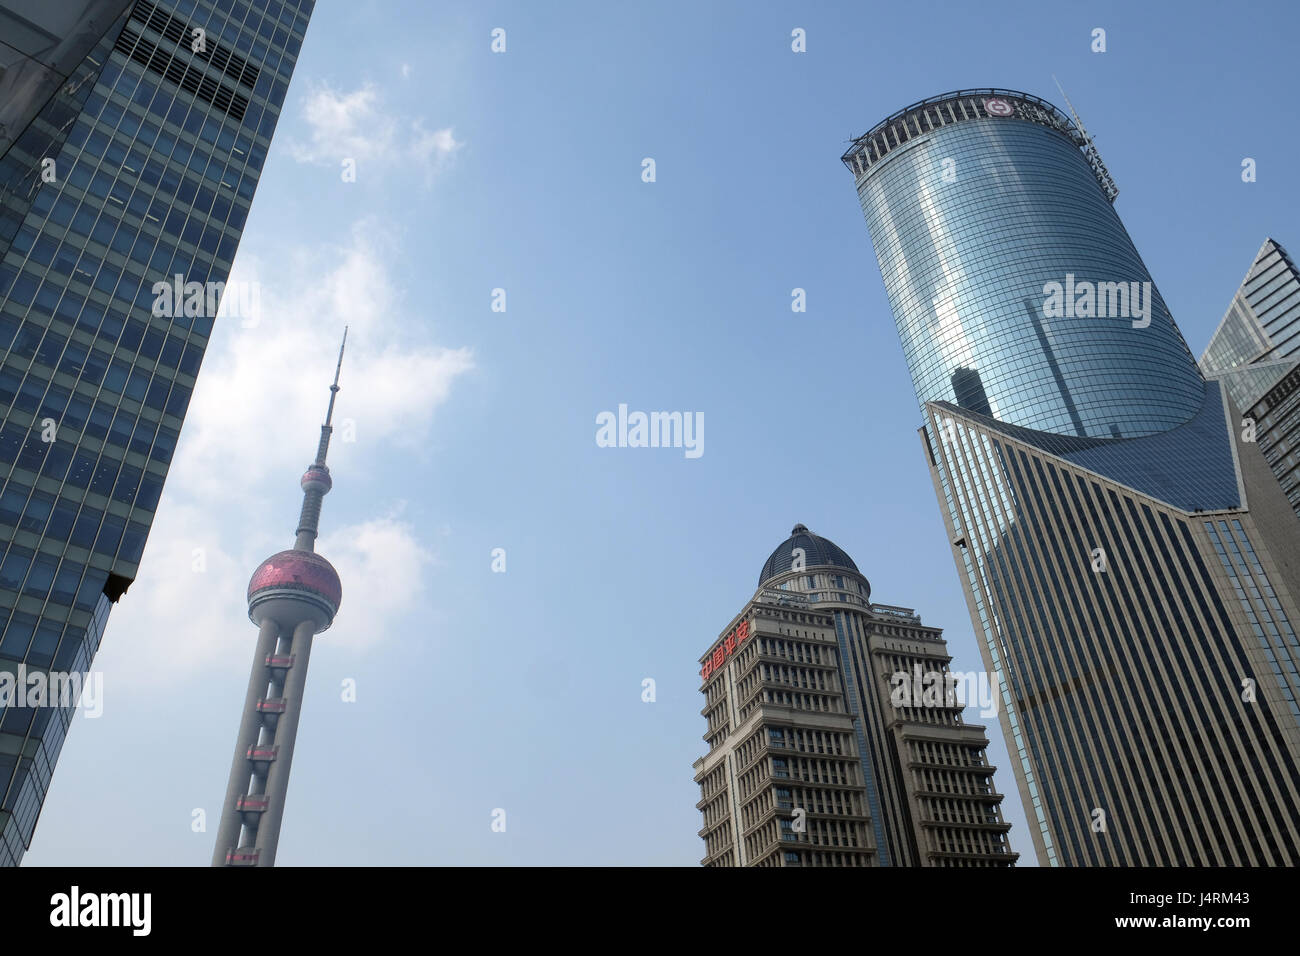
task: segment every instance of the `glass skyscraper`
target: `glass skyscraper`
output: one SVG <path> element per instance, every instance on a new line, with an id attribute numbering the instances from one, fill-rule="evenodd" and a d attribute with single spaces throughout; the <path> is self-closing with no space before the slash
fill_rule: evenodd
<path id="1" fill-rule="evenodd" d="M 1300 676 L 1300 525 L 1256 445 L 1237 432 L 1231 394 L 1201 373 L 1114 209 L 1116 186 L 1083 127 L 1037 96 L 986 87 L 935 96 L 891 115 L 853 143 L 842 159 L 854 178 L 922 414 L 922 442 L 986 666 L 1001 693 L 1000 715 L 1039 861 L 1046 865 L 1244 865 L 1300 863 Z"/>
<path id="2" fill-rule="evenodd" d="M 913 111 L 904 124 L 924 131 L 894 145 L 899 120 L 868 136 L 851 161 L 870 174 L 859 177 L 859 191 L 919 401 L 956 399 L 955 371 L 980 384 L 994 417 L 1016 425 L 1063 434 L 1106 438 L 1148 435 L 1184 423 L 1201 407 L 1205 390 L 1195 362 L 1153 285 L 1151 325 L 1143 327 L 1096 315 L 1074 315 L 1056 322 L 1044 318 L 1044 284 L 1050 281 L 1082 283 L 1150 283 L 1151 279 L 1079 144 L 1070 120 L 1045 101 L 1022 96 L 1022 114 L 1008 122 L 961 116 L 962 99 Z M 958 119 L 940 127 L 941 114 L 954 110 Z M 969 109 L 981 109 L 981 99 L 973 98 Z"/>
<path id="3" fill-rule="evenodd" d="M 1264 242 L 1199 363 L 1205 375 L 1222 379 L 1243 419 L 1243 428 L 1253 428 L 1256 440 L 1296 511 L 1300 516 L 1300 271 L 1281 245 L 1271 238 Z"/>
<path id="4" fill-rule="evenodd" d="M 13 674 L 85 672 L 99 647 L 111 606 L 132 585 L 213 323 L 213 309 L 155 309 L 157 282 L 225 283 L 315 0 L 190 0 L 37 4 L 0 2 L 0 30 L 11 43 L 0 66 L 0 89 L 7 93 L 0 115 L 0 549 L 0 670 Z M 17 864 L 30 841 L 72 713 L 72 706 L 15 706 L 0 706 L 0 864 Z"/>

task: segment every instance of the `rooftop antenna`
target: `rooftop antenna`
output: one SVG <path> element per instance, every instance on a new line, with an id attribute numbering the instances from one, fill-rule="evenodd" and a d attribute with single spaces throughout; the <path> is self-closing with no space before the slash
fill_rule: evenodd
<path id="1" fill-rule="evenodd" d="M 1085 155 L 1101 187 L 1109 202 L 1113 203 L 1118 194 L 1118 189 L 1085 127 L 1059 81 L 1053 73 L 1052 78 L 1067 105 L 1080 136 Z"/>
<path id="2" fill-rule="evenodd" d="M 341 364 L 343 359 L 348 329 L 348 326 L 345 325 L 333 382 L 330 388 L 331 395 L 327 412 L 325 425 L 329 425 L 332 419 L 332 415 L 335 397 L 340 388 L 338 384 L 341 370 Z"/>
<path id="3" fill-rule="evenodd" d="M 332 433 L 332 417 L 336 396 L 340 389 L 338 384 L 345 347 L 348 328 L 345 325 L 333 382 L 330 387 L 330 395 L 326 418 L 321 427 L 321 436 L 315 465 L 324 466 L 329 445 L 329 440 Z"/>

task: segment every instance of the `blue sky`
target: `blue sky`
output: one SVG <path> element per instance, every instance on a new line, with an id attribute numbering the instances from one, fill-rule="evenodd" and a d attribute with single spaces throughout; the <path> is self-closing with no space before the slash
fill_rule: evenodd
<path id="1" fill-rule="evenodd" d="M 1116 207 L 1195 354 L 1199 355 L 1266 235 L 1300 248 L 1292 5 L 1136 4 L 528 3 L 322 2 L 314 15 L 234 269 L 262 289 L 257 320 L 219 319 L 138 579 L 115 610 L 96 667 L 104 673 L 104 715 L 75 718 L 27 864 L 207 864 L 255 638 L 242 595 L 259 560 L 292 544 L 302 470 L 312 457 L 341 326 L 352 324 L 337 415 L 354 423 L 355 441 L 335 441 L 319 549 L 341 570 L 345 599 L 334 628 L 316 640 L 280 847 L 280 864 L 697 864 L 702 848 L 691 764 L 703 750 L 696 660 L 751 595 L 764 559 L 798 521 L 842 545 L 872 582 L 874 600 L 917 608 L 926 624 L 944 627 L 957 670 L 981 665 L 916 434 L 920 418 L 850 175 L 837 160 L 850 138 L 911 102 L 958 87 L 1007 86 L 1060 102 L 1051 75 L 1063 82 L 1121 190 Z M 704 455 L 691 461 L 679 449 L 597 448 L 595 416 L 619 407 L 704 413 Z M 1033 856 L 997 720 L 988 722 L 1014 850 Z M 1257 160 L 1258 182 L 1241 182 L 1242 158 Z M 790 52 L 793 28 L 807 31 L 807 53 Z M 1090 52 L 1093 28 L 1106 29 L 1107 52 Z M 655 158 L 657 182 L 641 182 L 642 158 Z M 806 289 L 807 312 L 790 311 L 793 288 Z M 495 27 L 506 30 L 506 53 L 489 51 Z M 506 549 L 506 573 L 492 573 L 492 549 Z M 492 289 L 506 289 L 506 312 L 491 311 Z M 495 808 L 507 810 L 505 833 L 491 831 Z M 656 702 L 640 699 L 645 677 L 656 680 Z M 340 700 L 344 680 L 356 680 L 356 703 Z M 356 159 L 357 182 L 340 177 L 345 158 Z M 194 832 L 194 810 L 207 811 L 207 832 Z"/>

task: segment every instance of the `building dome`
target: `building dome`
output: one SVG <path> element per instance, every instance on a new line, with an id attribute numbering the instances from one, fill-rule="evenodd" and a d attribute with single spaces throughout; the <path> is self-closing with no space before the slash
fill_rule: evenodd
<path id="1" fill-rule="evenodd" d="M 332 481 L 327 466 L 312 464 L 302 476 L 300 484 L 304 491 L 317 491 L 322 494 L 327 493 L 332 487 Z"/>
<path id="2" fill-rule="evenodd" d="M 792 571 L 795 560 L 795 549 L 803 549 L 803 566 L 810 569 L 820 566 L 841 567 L 861 576 L 856 564 L 842 549 L 827 539 L 812 533 L 802 524 L 796 524 L 792 530 L 789 538 L 775 549 L 765 563 L 760 576 L 759 586 L 780 575 Z"/>
<path id="3" fill-rule="evenodd" d="M 264 614 L 274 617 L 285 627 L 294 627 L 300 620 L 314 619 L 327 628 L 341 604 L 341 581 L 336 571 L 325 558 L 311 551 L 293 549 L 278 553 L 265 560 L 253 574 L 248 587 L 249 615 L 259 625 Z"/>

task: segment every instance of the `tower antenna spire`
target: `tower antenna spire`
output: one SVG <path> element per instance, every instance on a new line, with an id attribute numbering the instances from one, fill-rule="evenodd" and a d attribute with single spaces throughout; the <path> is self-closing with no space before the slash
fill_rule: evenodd
<path id="1" fill-rule="evenodd" d="M 330 397 L 325 420 L 321 427 L 321 435 L 316 458 L 314 464 L 321 467 L 325 466 L 329 443 L 332 432 L 332 417 L 336 396 L 340 389 L 339 381 L 346 342 L 348 327 L 345 325 L 333 382 L 330 387 Z"/>
<path id="2" fill-rule="evenodd" d="M 326 419 L 324 424 L 328 427 L 331 423 L 335 397 L 340 388 L 339 383 L 342 362 L 346 345 L 348 326 L 345 325 L 333 382 L 330 387 L 331 394 Z"/>

